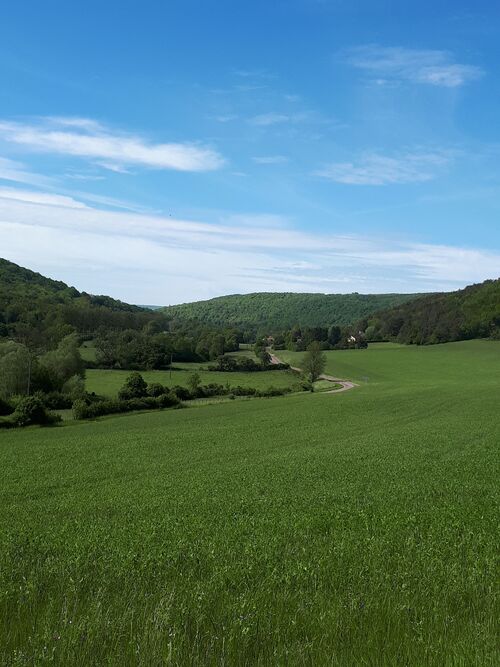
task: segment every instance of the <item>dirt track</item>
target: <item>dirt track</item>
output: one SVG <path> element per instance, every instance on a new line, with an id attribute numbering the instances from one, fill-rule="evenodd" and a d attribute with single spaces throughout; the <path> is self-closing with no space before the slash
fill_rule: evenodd
<path id="1" fill-rule="evenodd" d="M 319 393 L 329 393 L 327 394 L 339 393 L 350 390 L 358 386 L 358 385 L 350 381 L 343 380 L 329 375 L 321 374 L 318 379 L 324 380 L 341 385 L 341 387 L 336 389 L 329 390 Z M 285 363 L 278 358 L 274 353 L 270 353 L 271 359 L 271 363 L 274 364 Z M 290 366 L 290 369 L 299 373 L 303 373 L 301 368 Z"/>

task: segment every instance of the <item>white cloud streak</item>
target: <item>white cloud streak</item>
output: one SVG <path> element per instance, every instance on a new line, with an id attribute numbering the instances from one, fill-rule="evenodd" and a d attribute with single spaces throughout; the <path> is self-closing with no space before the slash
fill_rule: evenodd
<path id="1" fill-rule="evenodd" d="M 236 292 L 267 291 L 283 291 L 348 292 L 425 291 L 454 288 L 496 276 L 500 262 L 500 254 L 480 249 L 396 242 L 392 240 L 300 232 L 293 229 L 287 219 L 263 215 L 221 219 L 219 224 L 124 212 L 105 211 L 59 195 L 43 195 L 24 190 L 0 189 L 0 244 L 2 256 L 34 269 L 62 279 L 88 291 L 107 293 L 132 302 L 166 304 Z"/>
<path id="2" fill-rule="evenodd" d="M 214 170 L 223 166 L 224 160 L 221 155 L 211 148 L 189 143 L 151 143 L 139 136 L 116 132 L 90 119 L 72 118 L 45 118 L 31 123 L 24 123 L 6 120 L 0 121 L 0 139 L 33 151 L 85 158 L 98 162 L 105 168 L 114 170 L 124 170 L 127 165 L 134 165 L 156 169 L 168 169 L 193 172 Z"/>
<path id="3" fill-rule="evenodd" d="M 371 185 L 376 186 L 392 184 L 403 184 L 425 182 L 435 177 L 436 173 L 450 162 L 452 154 L 448 152 L 433 152 L 417 151 L 395 156 L 389 156 L 378 153 L 365 153 L 355 162 L 338 162 L 329 164 L 314 173 L 316 175 L 338 183 L 353 185 Z"/>
<path id="4" fill-rule="evenodd" d="M 449 52 L 441 50 L 424 50 L 395 47 L 383 47 L 376 45 L 365 45 L 350 49 L 344 54 L 347 62 L 353 66 L 370 74 L 376 78 L 379 83 L 387 80 L 398 81 L 404 81 L 448 88 L 457 88 L 482 77 L 485 72 L 478 66 L 456 63 Z"/>
<path id="5" fill-rule="evenodd" d="M 0 157 L 0 180 L 4 180 L 38 186 L 47 186 L 51 184 L 52 179 L 32 172 L 26 169 L 25 165 L 19 162 L 6 158 Z"/>
<path id="6" fill-rule="evenodd" d="M 253 117 L 249 119 L 250 123 L 257 126 L 264 127 L 285 123 L 291 119 L 290 116 L 282 113 L 272 112 L 260 114 Z"/>
<path id="7" fill-rule="evenodd" d="M 0 199 L 14 200 L 18 202 L 23 202 L 33 204 L 40 204 L 46 206 L 54 206 L 60 208 L 72 208 L 83 209 L 87 208 L 85 204 L 71 197 L 63 195 L 43 193 L 23 190 L 15 188 L 6 188 L 0 187 Z"/>
<path id="8" fill-rule="evenodd" d="M 286 156 L 278 155 L 272 156 L 257 156 L 252 158 L 255 163 L 267 165 L 272 164 L 282 164 L 288 162 L 288 158 Z"/>

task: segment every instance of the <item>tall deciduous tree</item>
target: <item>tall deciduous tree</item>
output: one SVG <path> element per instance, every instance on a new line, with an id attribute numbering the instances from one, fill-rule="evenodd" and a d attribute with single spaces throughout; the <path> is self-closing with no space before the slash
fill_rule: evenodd
<path id="1" fill-rule="evenodd" d="M 317 341 L 313 341 L 308 347 L 302 362 L 302 368 L 305 374 L 311 382 L 311 386 L 320 376 L 324 372 L 326 364 L 326 357 L 324 353 L 321 349 L 320 343 Z"/>

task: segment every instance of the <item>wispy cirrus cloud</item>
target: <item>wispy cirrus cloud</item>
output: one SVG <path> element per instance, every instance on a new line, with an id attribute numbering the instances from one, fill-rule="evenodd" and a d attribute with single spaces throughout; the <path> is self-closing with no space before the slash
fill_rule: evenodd
<path id="1" fill-rule="evenodd" d="M 286 114 L 275 112 L 269 112 L 267 113 L 259 114 L 249 119 L 249 122 L 254 125 L 264 127 L 288 122 L 290 120 L 290 116 Z"/>
<path id="2" fill-rule="evenodd" d="M 268 71 L 264 69 L 235 69 L 233 71 L 235 75 L 244 78 L 269 79 L 273 79 L 277 78 L 275 74 Z"/>
<path id="3" fill-rule="evenodd" d="M 378 83 L 384 83 L 388 81 L 409 81 L 413 83 L 425 84 L 450 88 L 455 88 L 480 78 L 484 73 L 480 67 L 472 65 L 455 62 L 453 56 L 448 51 L 411 49 L 399 47 L 384 47 L 377 45 L 365 45 L 350 49 L 343 54 L 343 58 L 351 65 L 372 75 Z"/>
<path id="4" fill-rule="evenodd" d="M 403 184 L 425 182 L 435 177 L 437 173 L 451 161 L 452 153 L 444 151 L 438 152 L 417 151 L 394 155 L 385 155 L 377 152 L 363 153 L 356 162 L 339 162 L 331 163 L 314 173 L 318 176 L 339 183 L 354 185 L 368 185 L 379 186 L 391 184 Z"/>
<path id="5" fill-rule="evenodd" d="M 229 114 L 220 114 L 215 116 L 214 119 L 219 122 L 222 123 L 227 123 L 235 120 L 239 117 L 235 114 L 231 114 L 227 113 Z"/>
<path id="6" fill-rule="evenodd" d="M 91 119 L 74 118 L 48 117 L 27 122 L 0 120 L 0 139 L 33 151 L 85 158 L 98 162 L 105 168 L 115 171 L 125 170 L 127 166 L 133 165 L 157 169 L 166 169 L 197 172 L 214 170 L 223 166 L 224 160 L 220 154 L 211 148 L 190 143 L 152 143 L 137 135 L 115 131 Z"/>
<path id="7" fill-rule="evenodd" d="M 17 161 L 2 157 L 0 157 L 0 180 L 4 180 L 38 186 L 48 186 L 52 182 L 51 178 L 31 172 L 25 165 Z"/>
<path id="8" fill-rule="evenodd" d="M 261 291 L 338 291 L 342 292 L 431 291 L 454 288 L 497 275 L 500 258 L 498 253 L 479 248 L 405 242 L 395 239 L 308 232 L 294 229 L 291 221 L 276 215 L 221 216 L 217 223 L 178 219 L 163 216 L 111 211 L 82 203 L 77 199 L 55 194 L 47 195 L 25 190 L 0 190 L 0 246 L 4 257 L 62 279 L 88 291 L 105 292 L 132 302 L 166 304 L 227 293 Z"/>
<path id="9" fill-rule="evenodd" d="M 54 206 L 60 208 L 71 208 L 84 209 L 88 207 L 82 202 L 78 201 L 71 197 L 65 195 L 45 193 L 14 188 L 10 188 L 0 187 L 0 199 L 5 199 L 32 204 L 39 204 L 45 206 Z"/>
<path id="10" fill-rule="evenodd" d="M 256 156 L 251 159 L 258 164 L 282 164 L 288 162 L 288 157 L 281 155 L 273 155 L 269 156 Z"/>

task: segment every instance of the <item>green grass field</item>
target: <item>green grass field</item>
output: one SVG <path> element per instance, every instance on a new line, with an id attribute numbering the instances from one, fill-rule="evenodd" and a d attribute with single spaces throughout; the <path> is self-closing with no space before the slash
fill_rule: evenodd
<path id="1" fill-rule="evenodd" d="M 93 341 L 86 341 L 81 345 L 79 349 L 81 357 L 86 361 L 90 361 L 95 362 L 97 357 L 96 356 L 96 350 Z"/>
<path id="2" fill-rule="evenodd" d="M 284 371 L 268 371 L 248 373 L 238 372 L 215 372 L 206 370 L 209 365 L 214 365 L 214 361 L 195 363 L 175 362 L 173 371 L 140 371 L 147 383 L 158 382 L 167 387 L 171 387 L 177 385 L 188 386 L 188 380 L 191 373 L 196 372 L 200 375 L 202 384 L 216 383 L 225 385 L 228 383 L 232 386 L 254 387 L 263 390 L 272 386 L 278 388 L 290 387 L 295 388 L 300 379 L 296 373 Z M 108 397 L 115 398 L 131 371 L 117 370 L 87 369 L 86 374 L 86 387 L 87 391 Z M 91 341 L 80 347 L 80 353 L 85 360 L 95 361 L 95 349 Z M 238 352 L 232 354 L 232 356 L 248 356 L 256 359 L 252 349 L 243 349 Z"/>
<path id="3" fill-rule="evenodd" d="M 161 371 L 140 371 L 147 383 L 158 382 L 167 387 L 171 387 L 176 385 L 187 386 L 191 372 L 198 372 L 201 378 L 202 384 L 214 383 L 235 386 L 254 387 L 260 389 L 266 389 L 271 386 L 278 388 L 292 387 L 298 383 L 300 379 L 298 375 L 290 371 L 266 371 L 249 373 L 231 372 L 213 372 L 200 369 L 200 364 L 178 364 L 177 368 L 182 366 L 185 370 Z M 87 391 L 114 398 L 132 371 L 91 369 L 86 370 L 86 387 Z"/>
<path id="4" fill-rule="evenodd" d="M 328 372 L 360 382 L 359 388 L 337 395 L 303 393 L 282 398 L 214 404 L 199 408 L 110 417 L 94 422 L 71 422 L 55 428 L 0 432 L 1 501 L 0 506 L 0 663 L 8 665 L 185 665 L 492 666 L 498 664 L 497 548 L 500 410 L 500 342 L 473 341 L 426 348 L 374 346 L 366 351 L 328 352 Z"/>

